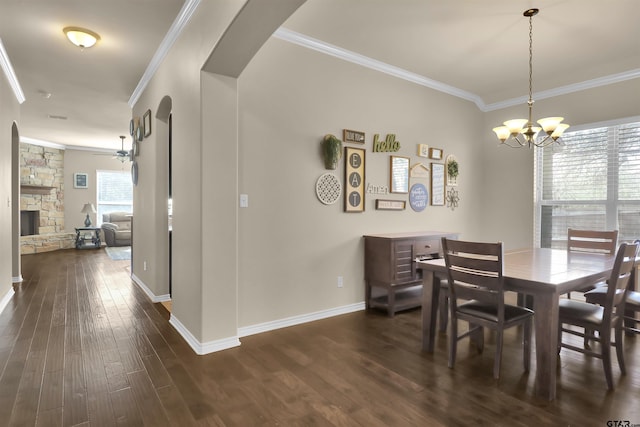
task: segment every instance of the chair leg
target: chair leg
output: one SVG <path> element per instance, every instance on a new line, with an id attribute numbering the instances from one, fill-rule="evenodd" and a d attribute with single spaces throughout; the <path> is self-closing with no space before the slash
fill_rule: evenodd
<path id="1" fill-rule="evenodd" d="M 457 318 L 451 316 L 451 322 L 449 338 L 449 354 L 448 367 L 453 368 L 455 364 L 457 349 L 458 335 Z"/>
<path id="2" fill-rule="evenodd" d="M 531 350 L 532 323 L 531 318 L 525 322 L 524 326 L 523 335 L 523 346 L 524 368 L 525 372 L 529 372 L 530 368 Z"/>
<path id="3" fill-rule="evenodd" d="M 449 315 L 449 296 L 441 290 L 439 298 L 440 299 L 439 304 L 439 316 L 440 332 L 446 332 L 447 328 L 448 321 Z"/>
<path id="4" fill-rule="evenodd" d="M 558 332 L 557 347 L 557 351 L 559 355 L 561 351 L 562 337 L 562 323 L 563 322 L 559 321 L 558 326 Z"/>
<path id="5" fill-rule="evenodd" d="M 600 334 L 601 336 L 601 352 L 603 364 L 604 371 L 608 389 L 612 390 L 614 388 L 613 383 L 612 374 L 611 351 L 611 340 L 610 331 L 604 331 Z"/>
<path id="6" fill-rule="evenodd" d="M 623 338 L 623 327 L 621 323 L 620 325 L 615 328 L 615 341 L 616 351 L 619 367 L 621 371 L 622 375 L 626 375 L 626 368 L 624 359 Z"/>
<path id="7" fill-rule="evenodd" d="M 500 373 L 501 361 L 503 342 L 503 330 L 497 331 L 496 350 L 494 361 L 494 365 L 493 374 L 495 380 L 499 379 Z"/>
<path id="8" fill-rule="evenodd" d="M 470 338 L 477 348 L 478 354 L 482 354 L 484 349 L 484 328 L 480 326 L 469 324 L 469 329 L 474 328 L 470 336 Z"/>

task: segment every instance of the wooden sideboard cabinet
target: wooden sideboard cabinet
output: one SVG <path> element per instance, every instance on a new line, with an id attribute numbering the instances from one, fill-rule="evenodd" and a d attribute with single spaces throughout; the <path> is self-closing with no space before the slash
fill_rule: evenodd
<path id="1" fill-rule="evenodd" d="M 367 308 L 381 308 L 387 310 L 388 315 L 392 316 L 399 311 L 421 306 L 422 296 L 422 279 L 420 270 L 416 268 L 415 259 L 438 258 L 442 256 L 441 243 L 441 237 L 458 238 L 458 233 L 451 233 L 431 231 L 423 232 L 412 232 L 365 235 L 365 301 Z"/>

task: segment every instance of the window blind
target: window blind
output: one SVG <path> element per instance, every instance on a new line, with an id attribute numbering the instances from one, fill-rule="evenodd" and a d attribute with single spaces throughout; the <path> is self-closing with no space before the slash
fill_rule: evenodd
<path id="1" fill-rule="evenodd" d="M 133 206 L 133 187 L 130 174 L 128 172 L 114 171 L 97 171 L 97 226 L 102 225 L 102 215 L 106 213 L 121 211 L 126 212 L 132 212 Z"/>
<path id="2" fill-rule="evenodd" d="M 619 242 L 640 238 L 640 122 L 614 126 L 599 127 L 566 133 L 563 137 L 564 146 L 559 150 L 553 146 L 537 151 L 535 170 L 535 241 L 542 247 L 566 248 L 567 228 L 594 229 L 619 229 Z"/>

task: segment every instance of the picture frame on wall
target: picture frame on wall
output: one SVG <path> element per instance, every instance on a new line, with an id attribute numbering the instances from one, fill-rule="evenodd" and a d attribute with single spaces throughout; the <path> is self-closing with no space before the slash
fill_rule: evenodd
<path id="1" fill-rule="evenodd" d="M 442 163 L 431 163 L 431 204 L 434 206 L 444 206 L 445 202 L 445 165 Z"/>
<path id="2" fill-rule="evenodd" d="M 390 193 L 408 193 L 409 189 L 409 170 L 410 160 L 408 157 L 398 156 L 390 156 Z"/>
<path id="3" fill-rule="evenodd" d="M 443 150 L 438 148 L 430 147 L 429 150 L 429 158 L 436 160 L 442 160 L 443 158 Z"/>
<path id="4" fill-rule="evenodd" d="M 344 197 L 345 199 L 344 212 L 363 212 L 365 209 L 365 202 L 364 198 L 365 194 L 365 149 L 350 147 L 345 147 L 345 174 Z"/>
<path id="5" fill-rule="evenodd" d="M 88 174 L 86 173 L 74 173 L 73 178 L 74 188 L 83 189 L 87 189 L 88 187 Z"/>
<path id="6" fill-rule="evenodd" d="M 417 154 L 418 156 L 428 158 L 429 156 L 429 146 L 426 144 L 417 144 Z"/>
<path id="7" fill-rule="evenodd" d="M 151 135 L 152 131 L 151 118 L 151 112 L 149 108 L 144 114 L 143 116 L 143 120 L 144 136 L 145 138 Z"/>

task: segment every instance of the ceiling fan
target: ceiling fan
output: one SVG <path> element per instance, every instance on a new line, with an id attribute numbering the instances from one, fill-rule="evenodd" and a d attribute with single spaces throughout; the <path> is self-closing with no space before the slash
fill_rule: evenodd
<path id="1" fill-rule="evenodd" d="M 121 149 L 116 151 L 114 154 L 107 153 L 103 154 L 96 154 L 99 155 L 111 155 L 113 159 L 116 159 L 123 163 L 129 160 L 130 161 L 131 160 L 131 156 L 130 151 L 124 149 L 124 142 L 125 136 L 121 135 L 122 136 L 119 136 L 121 140 Z"/>
<path id="2" fill-rule="evenodd" d="M 120 137 L 121 141 L 121 150 L 116 151 L 114 158 L 118 160 L 123 163 L 128 160 L 130 160 L 130 153 L 128 150 L 124 150 L 124 142 L 125 136 L 121 135 Z"/>

